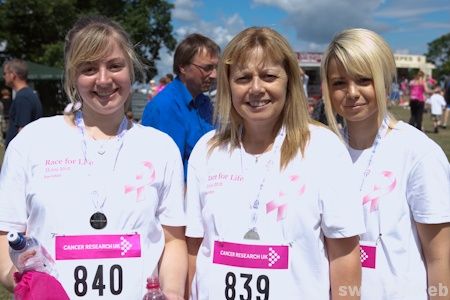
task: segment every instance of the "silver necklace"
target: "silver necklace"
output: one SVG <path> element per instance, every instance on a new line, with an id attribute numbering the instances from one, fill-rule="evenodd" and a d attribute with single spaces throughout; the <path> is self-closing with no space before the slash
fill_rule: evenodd
<path id="1" fill-rule="evenodd" d="M 91 201 L 96 211 L 91 216 L 89 220 L 91 227 L 98 230 L 107 227 L 107 219 L 106 215 L 103 211 L 103 207 L 107 199 L 105 186 L 101 187 L 97 186 L 90 194 Z M 101 155 L 105 154 L 106 152 L 103 147 L 106 143 L 114 138 L 117 145 L 117 151 L 114 160 L 111 172 L 114 172 L 121 149 L 123 145 L 123 138 L 128 128 L 128 121 L 124 115 L 116 135 L 110 138 L 97 149 L 97 153 Z M 88 174 L 91 174 L 93 164 L 89 163 L 88 156 L 86 129 L 82 113 L 81 111 L 77 111 L 75 115 L 75 124 L 79 130 L 82 136 L 82 150 L 84 159 L 88 166 Z M 103 194 L 98 190 L 103 189 Z"/>
<path id="2" fill-rule="evenodd" d="M 250 225 L 248 230 L 245 234 L 243 238 L 249 240 L 260 240 L 260 236 L 257 229 L 257 225 L 260 203 L 260 196 L 265 184 L 267 178 L 274 164 L 275 159 L 277 154 L 278 154 L 285 137 L 285 131 L 284 127 L 282 127 L 276 137 L 274 143 L 272 151 L 271 158 L 267 162 L 265 166 L 265 173 L 262 178 L 257 190 L 256 197 L 250 201 L 249 209 L 250 207 Z M 243 153 L 244 149 L 241 138 L 240 147 L 241 165 L 242 173 L 244 173 Z M 262 154 L 257 155 L 255 157 L 257 163 L 258 159 Z"/>

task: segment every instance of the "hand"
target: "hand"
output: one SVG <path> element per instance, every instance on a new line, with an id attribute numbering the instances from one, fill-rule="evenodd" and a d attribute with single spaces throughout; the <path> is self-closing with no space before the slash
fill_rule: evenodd
<path id="1" fill-rule="evenodd" d="M 26 266 L 33 262 L 31 261 L 33 260 L 29 260 L 31 259 L 36 255 L 37 251 L 35 249 L 29 250 L 21 254 L 18 259 L 18 264 L 21 266 Z"/>

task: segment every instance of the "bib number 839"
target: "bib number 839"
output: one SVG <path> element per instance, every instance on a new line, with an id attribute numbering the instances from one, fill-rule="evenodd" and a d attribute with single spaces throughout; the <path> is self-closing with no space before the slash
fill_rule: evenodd
<path id="1" fill-rule="evenodd" d="M 239 298 L 236 298 L 236 288 L 237 280 L 236 275 L 232 272 L 228 272 L 225 277 L 225 296 L 226 300 L 250 300 L 254 299 L 259 300 L 269 300 L 269 278 L 265 275 L 261 275 L 256 278 L 256 288 L 259 294 L 254 298 L 252 298 L 252 289 L 250 284 L 254 275 L 248 274 L 242 273 L 238 275 L 244 280 L 243 287 L 246 292 L 246 295 L 239 294 Z"/>
<path id="2" fill-rule="evenodd" d="M 80 297 L 85 296 L 88 291 L 88 285 L 87 280 L 88 274 L 87 270 L 85 266 L 77 266 L 74 271 L 74 277 L 75 281 L 74 286 L 74 291 L 76 295 Z M 120 265 L 114 264 L 116 265 L 112 265 L 109 271 L 109 283 L 110 291 L 112 295 L 118 295 L 122 292 L 123 286 L 123 273 L 122 269 Z M 94 278 L 92 282 L 92 290 L 98 290 L 98 296 L 103 296 L 106 286 L 104 283 L 103 269 L 103 265 L 99 265 L 95 274 Z"/>

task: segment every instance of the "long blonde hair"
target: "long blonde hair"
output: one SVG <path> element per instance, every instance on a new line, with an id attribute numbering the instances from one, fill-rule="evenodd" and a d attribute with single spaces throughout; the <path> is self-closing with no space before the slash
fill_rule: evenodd
<path id="1" fill-rule="evenodd" d="M 341 136 L 335 117 L 336 114 L 332 105 L 328 82 L 328 72 L 330 61 L 334 59 L 338 65 L 342 66 L 348 75 L 353 78 L 359 78 L 361 77 L 372 78 L 375 91 L 376 99 L 378 110 L 378 122 L 381 123 L 385 116 L 389 116 L 391 122 L 396 120 L 387 112 L 387 103 L 388 95 L 390 95 L 392 84 L 396 79 L 396 66 L 394 56 L 389 46 L 380 35 L 367 29 L 357 28 L 342 31 L 336 35 L 326 50 L 322 59 L 321 67 L 322 89 L 325 106 L 325 110 L 330 128 L 336 133 Z"/>
<path id="2" fill-rule="evenodd" d="M 265 27 L 251 27 L 241 32 L 232 39 L 226 47 L 219 62 L 217 74 L 218 85 L 214 118 L 217 129 L 215 134 L 210 143 L 209 153 L 216 147 L 229 146 L 231 150 L 240 146 L 240 131 L 243 121 L 232 104 L 229 76 L 231 65 L 245 65 L 255 49 L 260 48 L 264 51 L 264 57 L 282 65 L 288 77 L 286 101 L 280 116 L 280 126 L 284 126 L 286 130 L 286 136 L 281 149 L 280 169 L 285 168 L 289 162 L 298 154 L 299 149 L 303 155 L 310 136 L 309 127 L 310 119 L 307 108 L 307 101 L 302 89 L 299 66 L 297 58 L 286 39 L 272 29 Z"/>

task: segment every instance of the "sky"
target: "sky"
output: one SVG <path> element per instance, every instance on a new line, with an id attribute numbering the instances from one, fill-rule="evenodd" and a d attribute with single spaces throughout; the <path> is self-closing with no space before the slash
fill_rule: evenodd
<path id="1" fill-rule="evenodd" d="M 371 29 L 383 36 L 390 45 L 394 53 L 422 55 L 427 52 L 427 44 L 445 34 L 450 33 L 450 1 L 446 0 L 168 0 L 175 6 L 172 12 L 172 21 L 174 37 L 180 42 L 187 34 L 198 32 L 211 38 L 219 44 L 223 49 L 234 36 L 245 28 L 253 26 L 266 26 L 275 29 L 287 39 L 295 51 L 305 52 L 307 51 L 322 52 L 335 34 L 344 29 L 352 27 L 361 27 Z M 160 51 L 160 60 L 157 64 L 159 76 L 172 72 L 172 55 L 165 48 Z"/>

